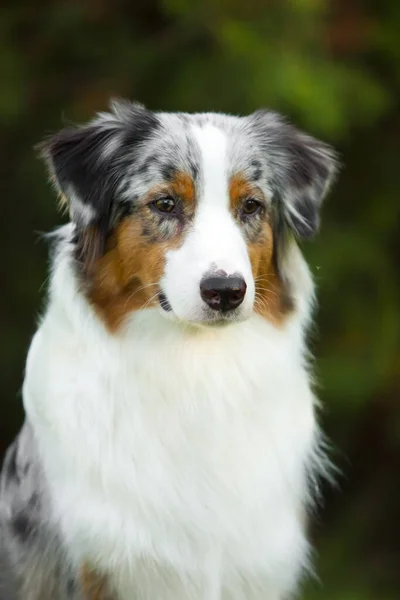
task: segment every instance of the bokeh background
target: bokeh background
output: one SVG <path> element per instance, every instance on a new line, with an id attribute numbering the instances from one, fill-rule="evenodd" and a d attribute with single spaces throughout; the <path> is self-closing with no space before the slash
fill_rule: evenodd
<path id="1" fill-rule="evenodd" d="M 391 600 L 400 597 L 400 322 L 399 303 L 400 77 L 400 1 L 394 0 L 125 0 L 3 0 L 0 9 L 0 133 L 1 244 L 0 449 L 1 454 L 23 421 L 20 392 L 27 348 L 44 302 L 47 271 L 47 249 L 39 234 L 62 222 L 42 164 L 37 159 L 32 147 L 47 134 L 68 123 L 86 120 L 96 111 L 106 108 L 110 95 L 138 99 L 153 109 L 197 111 L 214 110 L 244 114 L 264 105 L 281 111 L 306 130 L 334 144 L 341 154 L 343 167 L 339 181 L 324 207 L 322 232 L 315 242 L 304 247 L 319 288 L 320 308 L 312 341 L 324 410 L 320 418 L 332 442 L 334 459 L 342 471 L 337 489 L 325 489 L 326 504 L 313 528 L 319 579 L 308 584 L 303 597 L 312 600 Z"/>

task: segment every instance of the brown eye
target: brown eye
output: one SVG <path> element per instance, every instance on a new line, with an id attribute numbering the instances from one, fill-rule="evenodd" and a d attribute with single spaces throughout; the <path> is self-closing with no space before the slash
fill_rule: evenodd
<path id="1" fill-rule="evenodd" d="M 249 198 L 243 203 L 242 208 L 242 214 L 246 216 L 250 216 L 255 215 L 261 210 L 262 206 L 260 202 L 252 198 Z"/>
<path id="2" fill-rule="evenodd" d="M 176 206 L 175 201 L 170 196 L 166 197 L 160 198 L 152 203 L 155 209 L 160 212 L 165 213 L 172 213 L 174 210 Z"/>

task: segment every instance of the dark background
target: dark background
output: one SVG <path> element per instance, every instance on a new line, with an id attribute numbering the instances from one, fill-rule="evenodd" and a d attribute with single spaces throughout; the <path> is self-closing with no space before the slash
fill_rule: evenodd
<path id="1" fill-rule="evenodd" d="M 311 600 L 386 600 L 400 598 L 400 425 L 399 264 L 400 4 L 398 0 L 365 1 L 345 0 L 158 0 L 125 1 L 119 0 L 20 0 L 0 6 L 0 136 L 2 148 L 0 161 L 1 217 L 1 342 L 0 451 L 9 443 L 23 421 L 20 392 L 27 348 L 44 302 L 48 250 L 38 234 L 62 222 L 44 169 L 32 149 L 46 134 L 72 122 L 84 121 L 107 107 L 109 96 L 124 96 L 143 102 L 153 109 L 199 111 L 214 110 L 245 114 L 263 105 L 283 112 L 303 128 L 333 144 L 341 153 L 343 168 L 339 181 L 324 207 L 322 232 L 315 242 L 304 247 L 319 288 L 320 308 L 312 341 L 324 410 L 321 419 L 335 449 L 333 455 L 343 474 L 336 490 L 326 489 L 326 504 L 312 530 L 317 550 L 317 569 L 321 582 L 311 582 L 303 596 Z"/>

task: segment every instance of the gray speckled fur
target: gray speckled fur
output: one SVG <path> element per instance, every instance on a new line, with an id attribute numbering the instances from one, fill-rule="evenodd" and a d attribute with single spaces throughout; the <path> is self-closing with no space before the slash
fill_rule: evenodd
<path id="1" fill-rule="evenodd" d="M 32 429 L 27 421 L 17 438 L 7 451 L 0 480 L 0 600 L 83 600 L 71 566 L 64 552 L 56 526 L 50 521 L 51 509 L 44 476 Z"/>

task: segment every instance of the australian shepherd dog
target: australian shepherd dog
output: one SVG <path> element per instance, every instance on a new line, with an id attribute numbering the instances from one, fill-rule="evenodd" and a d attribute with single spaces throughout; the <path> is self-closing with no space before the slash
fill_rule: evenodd
<path id="1" fill-rule="evenodd" d="M 115 100 L 109 109 L 84 126 L 67 128 L 48 138 L 40 147 L 53 182 L 71 219 L 53 235 L 53 254 L 47 306 L 29 350 L 23 392 L 26 421 L 17 439 L 8 450 L 2 472 L 0 510 L 2 600 L 283 600 L 295 594 L 304 573 L 310 568 L 310 551 L 306 532 L 308 516 L 315 502 L 318 478 L 328 470 L 319 432 L 305 337 L 311 319 L 314 300 L 313 281 L 297 242 L 317 232 L 321 204 L 336 171 L 336 158 L 329 146 L 297 130 L 276 113 L 263 110 L 241 117 L 215 113 L 192 114 L 153 112 L 138 104 Z"/>

